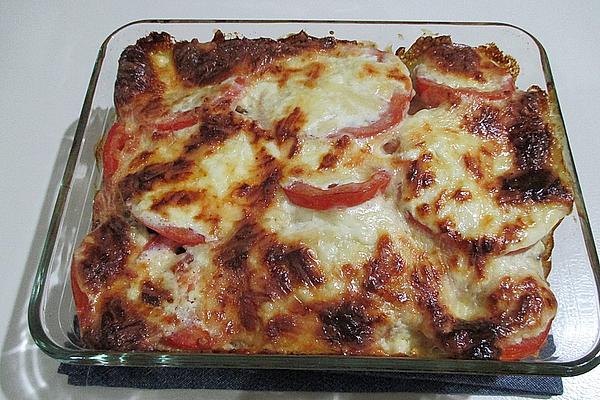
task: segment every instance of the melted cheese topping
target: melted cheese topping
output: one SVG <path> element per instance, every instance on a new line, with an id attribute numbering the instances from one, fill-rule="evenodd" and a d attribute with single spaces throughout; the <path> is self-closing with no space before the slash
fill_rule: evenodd
<path id="1" fill-rule="evenodd" d="M 499 204 L 496 197 L 498 179 L 514 171 L 515 152 L 506 141 L 479 137 L 462 128 L 467 105 L 421 111 L 368 138 L 337 135 L 343 128 L 365 127 L 383 117 L 395 93 L 412 98 L 411 77 L 397 56 L 365 46 L 346 43 L 324 50 L 308 50 L 259 63 L 261 67 L 242 76 L 235 72 L 213 84 L 199 85 L 180 78 L 171 44 L 159 48 L 149 52 L 153 73 L 161 85 L 151 105 L 163 109 L 125 115 L 122 121 L 132 138 L 123 148 L 115 175 L 105 180 L 95 211 L 98 223 L 75 254 L 72 279 L 84 342 L 93 347 L 126 350 L 236 351 L 249 353 L 338 354 L 475 357 L 499 358 L 504 346 L 542 333 L 555 314 L 556 305 L 545 281 L 542 260 L 546 250 L 541 240 L 568 211 L 568 204 L 548 203 Z M 298 181 L 326 190 L 336 185 L 364 182 L 381 169 L 391 176 L 386 188 L 358 206 L 318 210 L 301 207 L 291 202 L 282 189 Z M 491 237 L 502 237 L 506 246 L 480 257 L 461 244 Z M 423 66 L 415 72 L 450 87 L 467 87 L 471 84 Z M 182 244 L 156 234 L 170 229 L 204 236 L 205 244 Z M 180 115 L 198 117 L 183 128 L 157 129 L 158 123 Z M 477 90 L 494 90 L 505 84 L 505 77 L 491 78 Z M 454 342 L 456 337 L 470 337 L 474 348 L 465 348 Z M 477 174 L 464 162 L 466 156 L 477 161 Z M 528 298 L 540 307 L 520 311 Z M 297 119 L 281 127 L 298 108 Z"/>
<path id="2" fill-rule="evenodd" d="M 247 117 L 259 122 L 264 129 L 271 129 L 276 122 L 290 115 L 297 106 L 301 109 L 305 120 L 302 132 L 313 137 L 323 137 L 333 134 L 339 129 L 349 127 L 362 127 L 378 119 L 385 112 L 394 93 L 402 93 L 409 97 L 412 91 L 408 70 L 398 58 L 386 52 L 381 61 L 373 50 L 368 48 L 361 51 L 353 48 L 351 52 L 315 54 L 308 57 L 296 57 L 279 62 L 272 66 L 268 72 L 248 88 L 239 104 L 246 112 Z"/>
<path id="3" fill-rule="evenodd" d="M 501 90 L 505 90 L 512 87 L 513 83 L 513 79 L 511 75 L 507 73 L 501 73 L 498 71 L 489 71 L 484 69 L 483 79 L 479 80 L 473 79 L 471 77 L 454 74 L 445 73 L 434 66 L 426 64 L 418 64 L 413 71 L 416 78 L 423 78 L 453 89 L 471 89 L 483 92 L 492 92 Z"/>
<path id="4" fill-rule="evenodd" d="M 465 130 L 463 120 L 469 106 L 421 110 L 403 126 L 400 138 L 401 146 L 397 153 L 405 179 L 405 187 L 402 191 L 402 208 L 408 211 L 419 222 L 435 233 L 448 233 L 466 241 L 476 241 L 487 238 L 498 238 L 506 244 L 504 252 L 512 251 L 530 246 L 544 237 L 570 210 L 570 205 L 557 202 L 525 202 L 521 204 L 501 204 L 497 196 L 501 178 L 516 170 L 513 151 L 506 138 L 486 139 Z M 409 189 L 411 176 L 415 174 L 430 174 L 430 180 L 415 188 Z M 476 174 L 471 164 L 476 164 Z M 419 184 L 417 175 L 415 185 Z"/>
<path id="5" fill-rule="evenodd" d="M 311 210 L 293 205 L 283 196 L 279 196 L 276 203 L 263 217 L 263 227 L 275 233 L 285 241 L 300 241 L 306 244 L 316 252 L 324 267 L 339 270 L 345 264 L 361 264 L 371 257 L 377 241 L 382 234 L 398 235 L 406 231 L 406 223 L 396 209 L 392 193 L 387 193 L 357 206 L 343 209 L 336 209 L 324 211 Z"/>
<path id="6" fill-rule="evenodd" d="M 244 133 L 240 133 L 228 140 L 208 157 L 199 157 L 194 163 L 191 174 L 184 180 L 171 183 L 159 182 L 149 190 L 137 195 L 131 202 L 131 210 L 134 216 L 150 226 L 162 227 L 167 226 L 190 229 L 205 236 L 208 241 L 226 237 L 231 231 L 235 224 L 243 218 L 243 213 L 240 199 L 232 193 L 234 188 L 251 182 L 256 179 L 257 163 L 257 154 Z"/>

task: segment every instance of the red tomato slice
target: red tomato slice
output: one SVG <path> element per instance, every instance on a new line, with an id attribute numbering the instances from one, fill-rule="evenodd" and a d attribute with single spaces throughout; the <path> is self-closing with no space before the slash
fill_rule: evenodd
<path id="1" fill-rule="evenodd" d="M 349 135 L 358 138 L 362 138 L 371 137 L 381 133 L 396 125 L 402 121 L 406 115 L 410 104 L 410 98 L 407 94 L 397 92 L 392 95 L 387 109 L 380 115 L 378 120 L 365 126 L 359 127 L 346 127 L 336 132 L 334 136 Z"/>
<path id="2" fill-rule="evenodd" d="M 160 235 L 154 235 L 146 244 L 143 249 L 143 251 L 152 250 L 168 249 L 173 251 L 178 248 L 180 244 L 164 236 Z"/>
<path id="3" fill-rule="evenodd" d="M 166 121 L 155 124 L 154 129 L 158 132 L 163 133 L 167 133 L 187 128 L 192 126 L 198 123 L 200 119 L 199 111 L 202 107 L 197 107 L 197 108 L 177 113 L 168 118 Z M 230 103 L 242 93 L 246 83 L 245 78 L 241 77 L 237 77 L 234 81 L 224 92 L 224 93 L 213 101 L 212 105 L 216 107 Z"/>
<path id="4" fill-rule="evenodd" d="M 201 234 L 196 232 L 190 228 L 185 228 L 173 226 L 163 225 L 154 225 L 146 223 L 143 221 L 141 221 L 144 225 L 161 235 L 181 245 L 196 245 L 200 244 L 205 243 L 205 236 Z"/>
<path id="5" fill-rule="evenodd" d="M 352 183 L 335 186 L 327 189 L 323 189 L 301 182 L 294 182 L 290 186 L 283 188 L 286 195 L 293 204 L 303 207 L 318 210 L 324 210 L 336 207 L 352 207 L 363 203 L 373 198 L 379 191 L 384 192 L 389 183 L 391 178 L 388 172 L 382 170 L 377 172 L 371 176 L 369 180 L 361 183 Z"/>
<path id="6" fill-rule="evenodd" d="M 161 340 L 164 344 L 173 348 L 190 351 L 197 350 L 206 350 L 210 348 L 210 343 L 211 339 L 209 333 L 198 327 L 187 327 L 175 332 Z"/>
<path id="7" fill-rule="evenodd" d="M 156 239 L 156 243 L 149 243 L 145 246 L 161 245 L 175 248 L 179 245 L 195 245 L 205 243 L 205 236 L 197 232 L 190 228 L 180 227 L 170 225 L 161 221 L 153 221 L 147 218 L 134 214 L 135 218 L 141 223 L 147 227 L 153 230 L 168 240 Z M 175 242 L 175 246 L 167 240 Z"/>
<path id="8" fill-rule="evenodd" d="M 190 110 L 188 111 L 182 112 L 175 114 L 168 120 L 164 122 L 158 123 L 155 126 L 156 131 L 161 132 L 171 132 L 179 130 L 195 125 L 199 121 L 199 117 L 195 110 Z"/>
<path id="9" fill-rule="evenodd" d="M 77 277 L 78 271 L 77 267 L 79 264 L 71 266 L 71 285 L 76 312 L 79 319 L 80 328 L 90 326 L 92 322 L 92 317 L 90 313 L 91 309 L 89 302 L 88 296 L 82 290 L 78 283 Z"/>
<path id="10" fill-rule="evenodd" d="M 544 331 L 537 336 L 521 340 L 521 342 L 502 347 L 500 359 L 506 361 L 514 361 L 523 359 L 537 354 L 540 348 L 545 342 L 551 326 L 551 320 Z"/>
<path id="11" fill-rule="evenodd" d="M 119 163 L 119 155 L 131 137 L 127 134 L 123 125 L 118 122 L 115 122 L 107 134 L 107 135 L 103 148 L 102 158 L 104 178 L 109 179 L 114 174 L 118 167 Z"/>
<path id="12" fill-rule="evenodd" d="M 474 96 L 489 100 L 499 100 L 510 96 L 515 89 L 514 81 L 511 79 L 499 90 L 487 92 L 469 88 L 454 88 L 440 84 L 427 78 L 417 77 L 415 80 L 415 88 L 419 100 L 427 107 L 436 107 L 445 102 L 453 104 L 458 104 L 461 100 L 461 96 Z"/>

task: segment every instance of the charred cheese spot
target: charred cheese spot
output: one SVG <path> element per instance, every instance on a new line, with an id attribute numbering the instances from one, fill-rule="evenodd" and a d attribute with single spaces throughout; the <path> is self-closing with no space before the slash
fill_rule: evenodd
<path id="1" fill-rule="evenodd" d="M 467 170 L 474 178 L 478 180 L 483 178 L 483 174 L 481 165 L 478 159 L 473 157 L 469 154 L 465 154 L 462 158 L 464 163 L 464 165 Z"/>
<path id="2" fill-rule="evenodd" d="M 317 85 L 317 81 L 327 67 L 324 63 L 315 62 L 308 65 L 305 72 L 306 79 L 304 85 L 310 88 L 315 88 Z"/>
<path id="3" fill-rule="evenodd" d="M 229 113 L 224 115 L 220 114 L 214 115 L 207 115 L 203 120 L 200 126 L 198 133 L 192 135 L 185 148 L 188 153 L 194 152 L 203 146 L 216 146 L 221 144 L 239 131 L 240 125 L 235 119 L 232 113 Z"/>
<path id="4" fill-rule="evenodd" d="M 98 227 L 87 236 L 75 257 L 77 267 L 87 287 L 97 291 L 117 278 L 124 270 L 133 245 L 130 235 L 130 230 L 128 224 L 121 218 L 113 217 Z"/>
<path id="5" fill-rule="evenodd" d="M 251 199 L 251 203 L 256 207 L 260 207 L 265 208 L 269 205 L 273 198 L 276 190 L 278 190 L 278 185 L 281 178 L 281 171 L 276 167 L 268 173 L 265 178 L 260 184 L 256 186 L 251 188 L 251 194 L 247 197 Z"/>
<path id="6" fill-rule="evenodd" d="M 489 359 L 496 359 L 500 356 L 500 351 L 496 343 L 498 336 L 498 326 L 488 321 L 465 321 L 457 324 L 452 331 L 446 334 L 442 335 L 441 340 L 445 349 L 455 357 L 460 358 Z"/>
<path id="7" fill-rule="evenodd" d="M 186 160 L 180 159 L 175 161 L 159 164 L 152 164 L 133 174 L 129 175 L 120 182 L 120 190 L 123 198 L 127 201 L 140 193 L 147 191 L 152 189 L 156 183 L 170 183 L 182 181 L 191 175 L 191 170 L 193 166 L 193 162 Z"/>
<path id="8" fill-rule="evenodd" d="M 318 169 L 329 169 L 335 167 L 339 161 L 345 151 L 351 144 L 351 138 L 347 135 L 343 135 L 342 137 L 336 140 L 335 144 L 331 150 L 326 154 L 322 156 Z"/>
<path id="9" fill-rule="evenodd" d="M 427 168 L 428 161 L 431 161 L 431 155 L 426 153 L 421 156 L 418 160 L 413 160 L 406 174 L 407 185 L 414 197 L 419 197 L 422 191 L 426 188 L 432 185 L 435 181 L 435 176 L 433 172 Z"/>
<path id="10" fill-rule="evenodd" d="M 300 144 L 299 140 L 297 136 L 305 122 L 305 118 L 303 112 L 299 107 L 295 107 L 289 115 L 276 123 L 274 128 L 275 136 L 279 144 L 283 144 L 288 141 L 292 144 L 289 145 L 288 158 L 291 158 L 298 153 Z"/>
<path id="11" fill-rule="evenodd" d="M 257 313 L 258 303 L 257 305 L 256 299 L 252 292 L 241 295 L 238 300 L 239 302 L 239 317 L 242 325 L 246 330 L 254 331 L 258 329 L 259 319 Z"/>
<path id="12" fill-rule="evenodd" d="M 188 205 L 204 197 L 202 192 L 198 192 L 186 190 L 178 190 L 180 191 L 168 192 L 162 197 L 153 202 L 150 208 L 154 211 L 159 211 L 163 208 L 168 206 L 183 207 Z"/>
<path id="13" fill-rule="evenodd" d="M 430 51 L 438 46 L 452 46 L 452 39 L 448 36 L 440 36 L 436 37 L 428 36 L 424 36 L 417 39 L 413 45 L 408 49 L 402 47 L 398 49 L 395 54 L 405 62 L 409 68 L 413 67 L 415 63 L 419 61 L 423 54 Z"/>
<path id="14" fill-rule="evenodd" d="M 465 114 L 463 118 L 463 126 L 467 131 L 486 139 L 502 138 L 502 136 L 506 136 L 506 127 L 499 121 L 500 117 L 500 111 L 497 107 L 490 105 L 481 105 L 483 106 L 476 107 Z"/>
<path id="15" fill-rule="evenodd" d="M 322 311 L 319 315 L 322 323 L 322 329 L 324 337 L 335 345 L 339 346 L 343 345 L 358 346 L 365 345 L 371 338 L 373 331 L 372 325 L 374 321 L 368 314 L 365 305 L 358 302 L 344 302 L 340 304 Z"/>
<path id="16" fill-rule="evenodd" d="M 83 339 L 87 344 L 99 349 L 123 351 L 138 350 L 152 350 L 152 347 L 145 342 L 149 334 L 149 329 L 142 316 L 137 313 L 132 307 L 117 298 L 113 298 L 106 301 L 102 309 L 101 318 L 99 324 L 98 331 L 88 334 L 84 334 Z"/>
<path id="17" fill-rule="evenodd" d="M 319 169 L 326 169 L 334 167 L 337 163 L 338 162 L 338 158 L 336 154 L 334 153 L 327 153 L 322 157 L 321 162 L 319 166 Z"/>
<path id="18" fill-rule="evenodd" d="M 426 59 L 434 64 L 436 68 L 443 72 L 448 72 L 463 76 L 480 82 L 485 81 L 483 74 L 480 70 L 481 60 L 475 49 L 468 47 L 461 47 L 448 44 L 440 44 L 440 45 L 429 47 L 426 51 L 424 55 Z"/>
<path id="19" fill-rule="evenodd" d="M 498 194 L 499 201 L 503 204 L 520 204 L 528 202 L 534 202 L 538 203 L 549 202 L 555 202 L 569 204 L 572 202 L 573 198 L 570 190 L 566 188 L 559 178 L 550 171 L 546 170 L 535 170 L 516 175 L 503 177 L 501 185 L 501 189 Z"/>
<path id="20" fill-rule="evenodd" d="M 511 120 L 508 124 L 509 139 L 515 150 L 515 155 L 518 166 L 522 170 L 537 170 L 542 168 L 547 164 L 550 150 L 552 143 L 552 134 L 550 130 L 549 122 L 544 120 L 544 116 L 547 115 L 548 110 L 547 99 L 544 93 L 535 87 L 526 92 L 518 94 L 514 100 L 509 105 L 510 116 Z"/>
<path id="21" fill-rule="evenodd" d="M 301 284 L 309 287 L 320 285 L 325 280 L 319 269 L 315 254 L 309 248 L 301 246 L 297 248 L 290 248 L 281 244 L 275 244 L 268 249 L 265 257 L 265 261 L 270 270 L 271 276 L 277 284 L 280 291 L 285 294 L 290 293 L 293 287 Z"/>
<path id="22" fill-rule="evenodd" d="M 150 151 L 143 151 L 140 153 L 133 159 L 129 165 L 129 168 L 132 169 L 136 170 L 144 167 L 147 163 L 147 162 L 152 155 L 153 153 Z"/>
<path id="23" fill-rule="evenodd" d="M 163 300 L 170 302 L 174 301 L 171 293 L 164 289 L 159 286 L 154 285 L 152 282 L 147 281 L 142 284 L 141 294 L 141 298 L 143 302 L 149 305 L 154 306 L 159 306 Z"/>
<path id="24" fill-rule="evenodd" d="M 403 74 L 397 69 L 392 68 L 388 71 L 386 77 L 392 79 L 406 83 L 411 79 L 408 76 Z"/>
<path id="25" fill-rule="evenodd" d="M 470 200 L 472 199 L 472 195 L 468 190 L 462 189 L 457 189 L 454 193 L 452 197 L 456 200 L 461 202 Z"/>
<path id="26" fill-rule="evenodd" d="M 422 217 L 426 217 L 431 211 L 431 207 L 429 206 L 430 205 L 425 203 L 418 206 L 417 205 L 416 211 L 418 215 Z"/>
<path id="27" fill-rule="evenodd" d="M 278 315 L 267 322 L 266 335 L 272 340 L 278 340 L 282 336 L 288 334 L 296 329 L 297 325 L 295 321 L 293 316 L 287 315 Z"/>
<path id="28" fill-rule="evenodd" d="M 415 292 L 415 299 L 420 308 L 425 312 L 430 322 L 433 332 L 441 331 L 447 331 L 454 323 L 454 318 L 449 314 L 440 297 L 441 280 L 440 273 L 435 267 L 428 265 L 420 265 L 415 268 L 411 275 L 411 282 Z"/>
<path id="29" fill-rule="evenodd" d="M 490 310 L 495 314 L 499 316 L 504 325 L 507 330 L 514 330 L 522 328 L 534 328 L 545 327 L 544 313 L 549 309 L 556 309 L 556 300 L 550 291 L 544 287 L 540 286 L 537 280 L 532 277 L 528 277 L 516 282 L 509 278 L 504 278 L 501 282 L 497 290 L 493 291 L 488 298 Z"/>
<path id="30" fill-rule="evenodd" d="M 367 277 L 364 285 L 367 290 L 376 291 L 383 289 L 391 279 L 401 274 L 405 264 L 404 260 L 397 254 L 394 251 L 392 242 L 389 236 L 383 236 L 378 240 L 375 257 L 370 259 L 364 268 L 367 270 Z"/>
<path id="31" fill-rule="evenodd" d="M 234 270 L 239 270 L 246 267 L 250 251 L 255 243 L 257 243 L 263 234 L 262 230 L 258 227 L 256 223 L 250 222 L 246 222 L 240 227 L 230 239 L 218 247 L 215 262 L 222 267 Z"/>
<path id="32" fill-rule="evenodd" d="M 379 73 L 378 69 L 377 69 L 371 64 L 366 63 L 365 65 L 364 63 L 358 74 L 358 78 L 360 79 L 369 76 L 377 75 Z"/>

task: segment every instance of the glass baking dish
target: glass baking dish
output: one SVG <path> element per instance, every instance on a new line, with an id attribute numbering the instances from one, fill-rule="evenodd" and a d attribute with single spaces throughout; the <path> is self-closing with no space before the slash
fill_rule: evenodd
<path id="1" fill-rule="evenodd" d="M 136 352 L 123 353 L 88 350 L 78 345 L 78 337 L 74 323 L 75 314 L 70 286 L 69 272 L 72 253 L 89 230 L 94 195 L 101 183 L 101 172 L 96 163 L 95 147 L 114 120 L 113 91 L 119 56 L 125 47 L 152 31 L 167 31 L 178 40 L 197 38 L 204 42 L 210 40 L 216 29 L 249 37 L 281 37 L 303 30 L 314 36 L 334 35 L 340 38 L 376 42 L 379 48 L 409 46 L 422 34 L 449 34 L 455 42 L 476 45 L 494 42 L 498 47 L 518 60 L 521 70 L 517 84 L 522 89 L 534 84 L 547 89 L 551 100 L 559 108 L 548 59 L 539 41 L 522 29 L 502 23 L 339 21 L 147 20 L 131 23 L 116 30 L 102 43 L 92 74 L 53 214 L 34 285 L 29 306 L 29 327 L 34 340 L 42 350 L 55 359 L 68 363 L 95 365 L 274 368 L 370 371 L 396 371 L 491 374 L 528 374 L 569 376 L 584 373 L 600 363 L 600 309 L 599 302 L 600 272 L 598 258 L 563 124 L 559 128 L 565 143 L 565 161 L 574 179 L 575 204 L 572 212 L 555 231 L 555 243 L 549 280 L 559 304 L 549 340 L 537 358 L 516 362 L 442 359 L 413 359 L 397 357 L 376 357 L 300 355 L 242 355 L 236 354 Z"/>

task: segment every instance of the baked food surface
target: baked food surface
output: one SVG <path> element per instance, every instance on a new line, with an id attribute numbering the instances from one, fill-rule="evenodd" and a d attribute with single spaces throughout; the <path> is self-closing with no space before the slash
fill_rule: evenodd
<path id="1" fill-rule="evenodd" d="M 71 279 L 82 342 L 90 349 L 309 354 L 386 355 L 516 360 L 535 355 L 545 341 L 558 305 L 546 282 L 554 228 L 570 211 L 573 200 L 552 105 L 544 91 L 534 86 L 525 91 L 516 89 L 517 63 L 492 45 L 470 47 L 453 43 L 449 37 L 422 37 L 410 48 L 391 53 L 370 44 L 309 36 L 303 32 L 281 39 L 226 38 L 218 31 L 210 42 L 176 41 L 167 33 L 152 33 L 123 50 L 114 91 L 117 120 L 98 148 L 103 170 L 103 183 L 95 199 L 92 229 L 74 255 Z"/>

